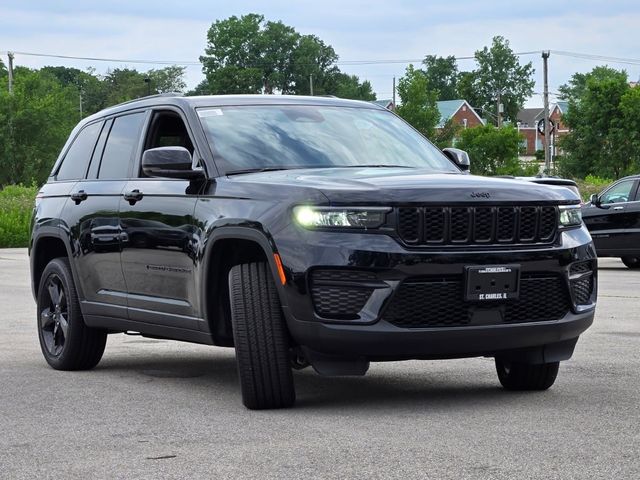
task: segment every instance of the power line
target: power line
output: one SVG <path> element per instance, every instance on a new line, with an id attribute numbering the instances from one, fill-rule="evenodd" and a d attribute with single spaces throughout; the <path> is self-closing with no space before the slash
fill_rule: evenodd
<path id="1" fill-rule="evenodd" d="M 192 60 L 167 60 L 145 59 L 127 59 L 53 54 L 37 52 L 11 51 L 15 54 L 27 56 L 104 62 L 140 64 L 171 65 L 200 66 L 203 62 Z M 640 59 L 627 58 L 567 51 L 557 50 L 549 50 L 556 55 L 595 61 L 606 61 L 634 65 L 640 65 Z M 354 66 L 363 65 L 402 64 L 415 63 L 421 63 L 425 58 L 407 58 L 403 59 L 378 59 L 356 60 L 339 60 L 334 63 L 337 65 Z M 536 55 L 541 53 L 541 50 L 530 51 L 514 52 L 516 56 Z M 474 60 L 475 56 L 468 56 L 454 56 L 455 61 L 464 60 Z M 7 55 L 8 51 L 2 51 L 0 54 Z M 309 64 L 296 64 L 299 65 L 316 65 L 309 62 Z M 261 66 L 257 64 L 252 66 Z"/>
<path id="2" fill-rule="evenodd" d="M 579 53 L 566 51 L 550 50 L 555 55 L 564 56 L 588 60 L 601 61 L 625 64 L 636 65 L 640 65 L 640 59 L 636 59 L 616 57 L 600 55 Z"/>
<path id="3" fill-rule="evenodd" d="M 34 52 L 12 51 L 12 53 L 20 55 L 37 57 L 67 59 L 78 60 L 106 62 L 119 63 L 144 64 L 167 65 L 202 65 L 202 62 L 190 60 L 157 60 L 135 59 L 126 59 L 78 56 Z M 408 59 L 349 60 L 337 61 L 334 64 L 347 66 L 368 65 L 397 64 L 421 63 L 425 58 L 410 58 Z M 515 55 L 520 56 L 537 54 L 541 51 L 530 51 L 526 52 L 516 52 Z M 473 60 L 476 56 L 456 56 L 454 60 Z M 309 63 L 307 64 L 299 63 L 295 65 L 315 65 L 315 63 Z M 255 64 L 250 66 L 260 66 L 259 64 Z M 5 55 L 8 52 L 0 52 Z"/>

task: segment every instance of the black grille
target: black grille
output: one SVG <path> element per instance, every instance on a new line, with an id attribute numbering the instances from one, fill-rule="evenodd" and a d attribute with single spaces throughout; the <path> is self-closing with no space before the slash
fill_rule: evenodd
<path id="1" fill-rule="evenodd" d="M 314 283 L 323 282 L 347 281 L 345 282 L 371 281 L 376 279 L 375 273 L 368 271 L 360 270 L 338 269 L 329 269 L 325 270 L 315 270 L 312 275 L 312 280 Z"/>
<path id="2" fill-rule="evenodd" d="M 343 319 L 350 319 L 357 318 L 359 313 L 362 309 L 371 295 L 372 289 L 360 288 L 352 288 L 321 286 L 315 286 L 311 289 L 315 308 L 318 314 L 325 317 Z"/>
<path id="3" fill-rule="evenodd" d="M 572 264 L 570 270 L 571 282 L 571 286 L 574 296 L 574 300 L 577 305 L 585 305 L 589 304 L 594 289 L 593 262 L 589 261 Z"/>
<path id="4" fill-rule="evenodd" d="M 560 276 L 545 274 L 540 276 L 533 274 L 523 274 L 520 283 L 520 298 L 506 303 L 484 304 L 465 302 L 464 297 L 462 276 L 439 278 L 432 277 L 407 280 L 401 284 L 383 315 L 385 320 L 399 327 L 406 328 L 417 328 L 463 326 L 475 323 L 474 316 L 481 319 L 484 312 L 495 313 L 494 318 L 498 318 L 500 323 L 520 323 L 558 320 L 568 313 L 570 305 L 566 284 Z"/>
<path id="5" fill-rule="evenodd" d="M 531 206 L 509 207 L 479 206 L 475 207 L 401 207 L 397 209 L 397 232 L 403 242 L 410 245 L 421 245 L 436 244 L 440 245 L 473 244 L 518 244 L 549 243 L 554 240 L 557 230 L 557 208 L 553 206 Z"/>
<path id="6" fill-rule="evenodd" d="M 375 273 L 367 271 L 343 269 L 327 269 L 325 270 L 315 270 L 311 276 L 311 292 L 315 310 L 321 316 L 328 318 L 349 320 L 358 318 L 358 315 L 370 297 L 374 289 L 361 284 L 377 280 Z"/>

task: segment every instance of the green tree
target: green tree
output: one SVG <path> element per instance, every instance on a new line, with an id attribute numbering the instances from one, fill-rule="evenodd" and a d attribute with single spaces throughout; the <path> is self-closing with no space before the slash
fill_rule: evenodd
<path id="1" fill-rule="evenodd" d="M 80 94 L 82 97 L 82 103 L 83 117 L 90 115 L 108 106 L 107 103 L 107 91 L 105 83 L 95 75 L 95 71 L 92 68 L 87 71 L 83 71 L 76 68 L 60 66 L 45 66 L 39 72 L 50 74 L 57 78 L 60 84 L 75 92 L 78 106 L 78 113 L 80 110 Z"/>
<path id="2" fill-rule="evenodd" d="M 293 28 L 280 22 L 266 21 L 263 15 L 249 14 L 239 17 L 234 16 L 214 22 L 208 31 L 205 55 L 200 57 L 208 86 L 200 89 L 215 94 L 254 93 L 283 93 L 308 94 L 310 90 L 309 81 L 312 75 L 315 94 L 328 94 L 336 88 L 338 82 L 333 76 L 339 72 L 335 64 L 338 57 L 333 49 L 314 35 L 302 35 Z"/>
<path id="3" fill-rule="evenodd" d="M 486 125 L 462 130 L 460 137 L 456 144 L 456 147 L 467 151 L 471 160 L 471 172 L 480 175 L 523 175 L 536 173 L 537 166 L 526 169 L 521 166 L 518 159 L 518 155 L 521 137 L 516 128 L 509 125 L 499 129 L 492 125 Z"/>
<path id="4" fill-rule="evenodd" d="M 205 75 L 211 92 L 217 94 L 248 93 L 259 93 L 264 85 L 263 70 L 261 64 L 261 50 L 263 46 L 261 39 L 261 25 L 265 19 L 262 15 L 249 14 L 239 18 L 235 16 L 214 22 L 207 32 L 207 45 L 205 49 L 205 55 L 200 57 Z"/>
<path id="5" fill-rule="evenodd" d="M 335 95 L 340 80 L 339 76 L 340 72 L 335 62 L 339 59 L 333 48 L 314 35 L 305 35 L 300 38 L 297 46 L 292 55 L 292 71 L 293 71 L 291 88 L 287 90 L 281 90 L 282 93 L 300 94 L 305 95 L 310 94 L 310 76 L 313 76 L 314 95 Z"/>
<path id="6" fill-rule="evenodd" d="M 429 138 L 433 138 L 435 129 L 440 119 L 440 114 L 436 104 L 437 100 L 437 92 L 431 89 L 426 76 L 421 70 L 416 69 L 410 64 L 407 68 L 404 76 L 399 80 L 397 89 L 401 104 L 397 107 L 396 112 L 398 114 L 424 135 Z"/>
<path id="7" fill-rule="evenodd" d="M 569 107 L 563 118 L 570 130 L 569 134 L 562 139 L 561 145 L 565 154 L 560 164 L 561 174 L 583 178 L 589 174 L 611 178 L 618 178 L 631 170 L 633 153 L 634 133 L 631 128 L 638 123 L 633 118 L 635 94 L 628 94 L 630 90 L 626 72 L 604 67 L 596 67 L 592 72 L 585 74 L 575 74 L 569 82 L 561 88 L 568 101 Z"/>
<path id="8" fill-rule="evenodd" d="M 13 94 L 9 94 L 6 83 L 0 84 L 0 123 L 3 127 L 0 131 L 0 186 L 16 183 L 43 182 L 48 175 L 61 149 L 73 127 L 78 121 L 77 92 L 70 88 L 62 85 L 55 76 L 47 72 L 36 71 L 21 67 L 15 69 Z"/>
<path id="9" fill-rule="evenodd" d="M 466 71 L 459 73 L 456 85 L 457 92 L 457 98 L 466 100 L 477 111 L 479 115 L 483 116 L 483 107 L 484 101 L 475 89 L 476 75 L 475 71 Z"/>
<path id="10" fill-rule="evenodd" d="M 152 93 L 157 94 L 161 93 L 182 92 L 186 89 L 186 83 L 184 79 L 185 67 L 173 65 L 160 69 L 155 69 L 149 70 L 146 74 L 146 78 L 150 79 L 150 85 Z"/>
<path id="11" fill-rule="evenodd" d="M 438 91 L 438 100 L 453 100 L 458 98 L 457 83 L 459 76 L 456 60 L 454 56 L 440 57 L 432 55 L 427 55 L 423 61 L 423 70 L 431 89 Z"/>
<path id="12" fill-rule="evenodd" d="M 437 130 L 432 138 L 433 143 L 440 148 L 445 148 L 453 146 L 454 142 L 459 136 L 460 133 L 464 128 L 452 118 L 449 118 L 444 124 L 441 129 Z"/>
<path id="13" fill-rule="evenodd" d="M 504 117 L 508 120 L 515 122 L 518 113 L 527 98 L 531 96 L 535 82 L 532 78 L 534 70 L 531 62 L 521 66 L 518 58 L 510 47 L 508 40 L 500 36 L 493 37 L 491 48 L 487 47 L 475 52 L 477 67 L 473 74 L 471 87 L 476 97 L 477 105 L 471 104 L 475 107 L 481 107 L 496 115 L 496 99 L 499 92 L 501 102 L 504 106 Z"/>
<path id="14" fill-rule="evenodd" d="M 627 151 L 630 166 L 627 170 L 635 172 L 640 171 L 640 87 L 635 87 L 628 90 L 621 98 L 620 109 L 622 113 L 622 118 L 620 124 L 622 133 L 624 131 L 625 141 L 621 147 Z"/>
<path id="15" fill-rule="evenodd" d="M 335 76 L 336 85 L 333 90 L 333 94 L 341 98 L 369 101 L 375 100 L 376 96 L 372 89 L 372 85 L 368 80 L 361 83 L 356 75 L 350 75 L 343 73 L 337 73 Z"/>

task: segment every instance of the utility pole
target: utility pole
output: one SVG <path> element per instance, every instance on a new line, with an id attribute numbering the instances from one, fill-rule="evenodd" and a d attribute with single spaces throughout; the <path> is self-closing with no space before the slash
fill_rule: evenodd
<path id="1" fill-rule="evenodd" d="M 82 96 L 83 92 L 81 88 L 79 91 L 79 109 L 80 117 L 81 121 L 83 117 L 83 98 Z"/>
<path id="2" fill-rule="evenodd" d="M 501 128 L 502 124 L 502 120 L 501 101 L 501 91 L 497 91 L 497 100 L 496 104 L 497 110 L 497 128 Z"/>
<path id="3" fill-rule="evenodd" d="M 545 173 L 549 175 L 551 162 L 550 141 L 550 130 L 549 107 L 548 75 L 548 59 L 550 55 L 550 51 L 542 51 L 544 84 L 543 85 L 544 117 L 544 137 L 543 141 L 545 157 Z"/>
<path id="4" fill-rule="evenodd" d="M 396 107 L 396 78 L 394 75 L 393 80 L 393 108 L 395 111 Z"/>
<path id="5" fill-rule="evenodd" d="M 13 92 L 13 66 L 14 54 L 11 52 L 7 52 L 8 60 L 8 90 L 11 95 Z"/>
<path id="6" fill-rule="evenodd" d="M 312 96 L 314 95 L 313 84 L 313 76 L 311 73 L 309 76 L 310 91 L 310 95 Z"/>

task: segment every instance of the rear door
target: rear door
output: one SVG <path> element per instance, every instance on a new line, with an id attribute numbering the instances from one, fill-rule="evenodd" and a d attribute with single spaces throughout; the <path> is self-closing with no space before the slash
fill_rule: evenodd
<path id="1" fill-rule="evenodd" d="M 638 220 L 637 215 L 638 202 L 636 200 L 638 181 L 632 178 L 630 179 L 623 179 L 615 183 L 600 195 L 601 205 L 598 207 L 591 205 L 584 209 L 583 215 L 585 223 L 590 231 L 598 254 L 614 256 L 622 255 L 633 244 L 634 226 Z"/>
<path id="2" fill-rule="evenodd" d="M 117 198 L 123 185 L 104 184 L 95 180 L 86 178 L 91 165 L 99 164 L 111 121 L 103 120 L 89 124 L 81 130 L 67 152 L 56 174 L 56 181 L 78 179 L 70 192 L 62 217 L 70 234 L 73 254 L 70 260 L 74 265 L 82 301 L 94 303 L 103 302 L 122 306 L 121 313 L 126 315 L 126 299 L 103 296 L 104 291 L 122 288 L 123 282 L 122 273 L 118 275 L 120 256 L 117 235 L 114 248 L 112 239 L 107 246 L 103 244 L 100 232 L 108 225 L 117 222 Z"/>
<path id="3" fill-rule="evenodd" d="M 86 178 L 78 182 L 74 188 L 67 210 L 73 211 L 75 216 L 73 231 L 79 251 L 76 261 L 78 265 L 78 273 L 84 292 L 83 313 L 90 315 L 96 315 L 126 318 L 127 314 L 126 286 L 121 266 L 121 232 L 118 216 L 119 199 L 131 170 L 133 157 L 138 147 L 140 131 L 144 122 L 145 112 L 135 112 L 107 120 L 103 127 L 89 166 Z"/>
<path id="4" fill-rule="evenodd" d="M 121 228 L 123 233 L 122 266 L 128 291 L 129 318 L 134 320 L 196 330 L 200 328 L 200 316 L 194 267 L 197 241 L 193 215 L 200 186 L 187 180 L 145 177 L 140 165 L 141 153 L 137 158 L 133 174 L 126 185 L 119 206 Z M 192 137 L 179 110 L 168 107 L 152 111 L 146 130 L 143 150 L 164 146 L 181 146 L 194 153 Z"/>

